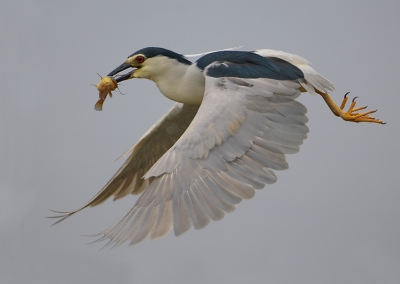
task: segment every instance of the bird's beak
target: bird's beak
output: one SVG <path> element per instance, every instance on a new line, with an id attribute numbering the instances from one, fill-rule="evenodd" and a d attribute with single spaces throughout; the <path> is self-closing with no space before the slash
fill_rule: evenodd
<path id="1" fill-rule="evenodd" d="M 107 76 L 113 76 L 122 71 L 127 69 L 131 67 L 131 65 L 124 62 L 124 63 L 119 66 L 109 73 Z"/>
<path id="2" fill-rule="evenodd" d="M 123 71 L 129 68 L 133 68 L 130 64 L 126 63 L 123 63 L 108 74 L 109 75 L 106 75 L 111 77 L 117 74 L 122 71 Z M 118 83 L 122 81 L 127 80 L 132 78 L 131 76 L 134 72 L 137 69 L 135 69 L 125 74 L 121 75 L 115 78 L 116 82 Z"/>

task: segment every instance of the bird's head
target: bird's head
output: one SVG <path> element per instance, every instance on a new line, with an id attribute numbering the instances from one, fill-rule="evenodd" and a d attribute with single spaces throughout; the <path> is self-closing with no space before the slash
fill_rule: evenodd
<path id="1" fill-rule="evenodd" d="M 144 78 L 156 81 L 158 77 L 174 71 L 173 68 L 178 68 L 182 66 L 187 66 L 193 64 L 182 55 L 166 49 L 157 47 L 146 47 L 135 52 L 128 57 L 123 64 L 122 64 L 109 73 L 108 76 L 114 76 L 123 71 L 129 68 L 133 68 L 134 70 L 115 78 L 118 83 L 122 81 L 134 78 Z"/>

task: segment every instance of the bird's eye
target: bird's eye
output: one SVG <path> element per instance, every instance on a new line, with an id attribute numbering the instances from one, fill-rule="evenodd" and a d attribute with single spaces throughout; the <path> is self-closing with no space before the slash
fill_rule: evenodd
<path id="1" fill-rule="evenodd" d="M 145 60 L 146 59 L 142 56 L 138 56 L 137 55 L 136 60 L 138 63 L 143 63 Z"/>

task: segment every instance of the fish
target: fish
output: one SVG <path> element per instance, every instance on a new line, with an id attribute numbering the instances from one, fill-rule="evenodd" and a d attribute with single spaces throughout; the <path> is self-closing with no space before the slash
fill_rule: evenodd
<path id="1" fill-rule="evenodd" d="M 97 88 L 99 92 L 99 99 L 93 108 L 97 111 L 101 111 L 102 109 L 103 104 L 108 94 L 112 99 L 112 91 L 113 91 L 118 88 L 118 84 L 116 80 L 112 77 L 108 76 L 104 77 L 102 77 L 98 74 L 99 75 L 101 79 L 98 84 L 94 85 Z"/>

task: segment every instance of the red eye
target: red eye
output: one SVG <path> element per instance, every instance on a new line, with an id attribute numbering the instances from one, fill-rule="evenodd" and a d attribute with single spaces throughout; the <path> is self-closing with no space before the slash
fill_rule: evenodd
<path id="1" fill-rule="evenodd" d="M 142 56 L 138 56 L 137 55 L 136 60 L 138 63 L 143 63 L 145 60 L 146 59 Z"/>

